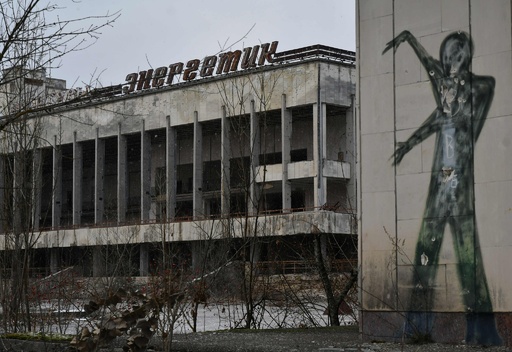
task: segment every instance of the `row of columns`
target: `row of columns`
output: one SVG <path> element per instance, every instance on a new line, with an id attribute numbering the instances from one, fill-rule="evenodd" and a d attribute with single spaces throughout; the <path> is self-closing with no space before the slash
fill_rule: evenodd
<path id="1" fill-rule="evenodd" d="M 314 178 L 314 207 L 322 206 L 326 200 L 326 179 L 322 173 L 326 149 L 326 104 L 313 104 L 313 144 L 314 166 L 317 173 Z M 166 191 L 166 218 L 170 221 L 174 220 L 176 206 L 177 164 L 176 150 L 177 142 L 177 128 L 171 125 L 170 116 L 166 117 L 166 155 L 165 159 L 167 184 Z M 145 121 L 142 120 L 140 135 L 140 175 L 141 183 L 140 220 L 145 221 L 150 220 L 151 198 L 151 137 L 145 128 Z M 193 124 L 193 215 L 196 219 L 203 216 L 203 174 L 202 125 L 199 120 L 198 113 L 194 111 Z M 282 184 L 282 205 L 285 210 L 291 208 L 291 183 L 288 177 L 288 165 L 291 161 L 290 157 L 292 128 L 292 112 L 287 106 L 286 95 L 282 95 L 281 114 Z M 122 127 L 119 123 L 117 137 L 117 218 L 119 223 L 125 222 L 128 205 L 128 177 L 127 162 L 128 146 L 127 137 L 122 134 Z M 230 161 L 231 157 L 230 138 L 230 122 L 225 109 L 221 109 L 221 213 L 226 216 L 230 213 Z M 94 220 L 98 225 L 104 220 L 105 198 L 104 174 L 105 164 L 105 140 L 100 137 L 97 129 L 94 143 L 95 147 L 94 170 Z M 83 149 L 81 142 L 77 140 L 77 132 L 73 134 L 73 171 L 72 202 L 73 226 L 79 226 L 81 222 L 82 199 Z M 59 228 L 62 209 L 62 153 L 55 135 L 53 153 L 53 183 L 54 191 L 52 197 L 52 227 Z M 252 155 L 259 156 L 261 151 L 259 121 L 253 100 L 250 105 L 250 151 Z M 250 181 L 249 213 L 253 214 L 257 213 L 260 185 Z M 254 156 L 251 160 L 250 180 L 255 180 L 260 158 Z M 33 216 L 35 220 L 39 218 L 41 205 L 40 201 L 36 203 Z M 38 172 L 36 178 L 40 185 L 42 174 Z M 41 157 L 38 152 L 39 157 L 36 162 L 41 163 Z"/>

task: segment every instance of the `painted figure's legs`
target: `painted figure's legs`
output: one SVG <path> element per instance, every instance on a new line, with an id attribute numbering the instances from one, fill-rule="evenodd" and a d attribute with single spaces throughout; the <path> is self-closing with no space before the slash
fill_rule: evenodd
<path id="1" fill-rule="evenodd" d="M 494 345 L 498 345 L 502 344 L 502 340 L 497 332 L 489 290 L 485 274 L 475 221 L 474 216 L 461 216 L 459 217 L 452 217 L 449 222 L 453 238 L 455 252 L 458 260 L 458 272 L 462 289 L 463 299 L 467 314 L 466 342 L 471 344 Z"/>
<path id="2" fill-rule="evenodd" d="M 416 248 L 415 257 L 413 265 L 413 290 L 409 307 L 410 311 L 431 311 L 433 302 L 433 286 L 437 270 L 437 265 L 445 226 L 446 222 L 446 218 L 424 218 Z"/>
<path id="3" fill-rule="evenodd" d="M 416 248 L 414 261 L 412 266 L 413 270 L 413 285 L 406 322 L 405 333 L 412 336 L 429 335 L 433 325 L 433 316 L 431 312 L 433 304 L 434 294 L 433 285 L 437 270 L 437 264 L 442 241 L 443 234 L 446 222 L 446 218 L 439 218 L 431 217 L 423 220 Z"/>

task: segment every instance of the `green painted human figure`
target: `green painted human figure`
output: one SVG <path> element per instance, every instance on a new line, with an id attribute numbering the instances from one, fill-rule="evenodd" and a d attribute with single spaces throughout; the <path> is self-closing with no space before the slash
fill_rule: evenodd
<path id="1" fill-rule="evenodd" d="M 431 312 L 434 298 L 433 289 L 445 227 L 448 225 L 451 231 L 457 263 L 457 269 L 462 289 L 462 296 L 466 311 L 466 343 L 485 344 L 501 344 L 501 338 L 497 334 L 491 299 L 483 265 L 475 216 L 474 197 L 474 146 L 484 125 L 494 95 L 495 79 L 490 76 L 479 76 L 472 73 L 470 67 L 473 54 L 473 46 L 468 34 L 463 32 L 456 32 L 449 35 L 444 39 L 440 47 L 440 60 L 434 59 L 409 31 L 404 31 L 387 44 L 383 54 L 392 48 L 396 50 L 401 43 L 406 42 L 411 46 L 428 74 L 436 104 L 436 108 L 418 129 L 404 142 L 399 144 L 393 156 L 393 164 L 398 165 L 409 151 L 432 134 L 436 135 L 435 148 L 429 190 L 414 258 L 414 285 L 409 308 L 409 324 L 428 331 L 432 328 L 432 315 L 424 312 Z"/>

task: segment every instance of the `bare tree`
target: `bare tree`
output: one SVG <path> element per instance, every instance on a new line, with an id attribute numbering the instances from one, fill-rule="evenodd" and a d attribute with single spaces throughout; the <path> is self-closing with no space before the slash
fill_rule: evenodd
<path id="1" fill-rule="evenodd" d="M 0 149 L 0 167 L 2 188 L 0 196 L 2 205 L 0 219 L 1 230 L 5 240 L 1 258 L 3 267 L 9 269 L 2 272 L 0 290 L 0 303 L 3 309 L 2 324 L 5 331 L 34 330 L 31 315 L 29 284 L 32 250 L 40 235 L 39 223 L 44 214 L 39 214 L 42 184 L 41 177 L 41 147 L 49 144 L 41 139 L 41 120 L 28 118 L 30 113 L 45 105 L 49 95 L 65 89 L 65 81 L 49 80 L 46 74 L 49 70 L 58 66 L 62 57 L 68 53 L 86 48 L 89 44 L 89 39 L 97 39 L 102 28 L 112 25 L 120 14 L 65 20 L 58 17 L 51 21 L 46 20 L 50 13 L 60 9 L 54 4 L 43 4 L 38 0 L 2 0 L 0 4 Z"/>
<path id="2" fill-rule="evenodd" d="M 93 44 L 99 38 L 102 29 L 113 24 L 119 16 L 119 12 L 98 16 L 68 19 L 62 19 L 57 14 L 60 8 L 55 4 L 49 3 L 45 4 L 39 0 L 1 0 L 0 5 L 0 90 L 3 94 L 0 115 L 4 116 L 0 124 L 1 131 L 9 124 L 46 103 L 47 99 L 44 78 L 46 72 L 59 66 L 63 57 L 70 52 L 82 50 Z M 20 88 L 25 95 L 21 101 L 18 95 Z"/>

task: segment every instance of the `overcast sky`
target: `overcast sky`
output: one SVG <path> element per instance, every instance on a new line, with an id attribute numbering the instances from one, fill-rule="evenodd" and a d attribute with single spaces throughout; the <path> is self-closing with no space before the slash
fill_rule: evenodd
<path id="1" fill-rule="evenodd" d="M 232 49 L 238 49 L 279 40 L 278 52 L 316 44 L 320 44 L 355 51 L 355 0 L 259 0 L 255 1 L 235 0 L 203 0 L 187 1 L 165 0 L 86 0 L 78 2 L 54 0 L 67 8 L 59 11 L 59 16 L 66 19 L 110 13 L 121 11 L 121 15 L 111 28 L 103 28 L 101 38 L 92 46 L 83 51 L 64 56 L 61 67 L 51 72 L 52 77 L 66 79 L 68 87 L 80 87 L 90 82 L 92 73 L 101 73 L 100 80 L 103 86 L 125 82 L 126 74 L 153 67 L 166 66 L 170 64 L 217 54 L 221 48 L 240 40 Z"/>

